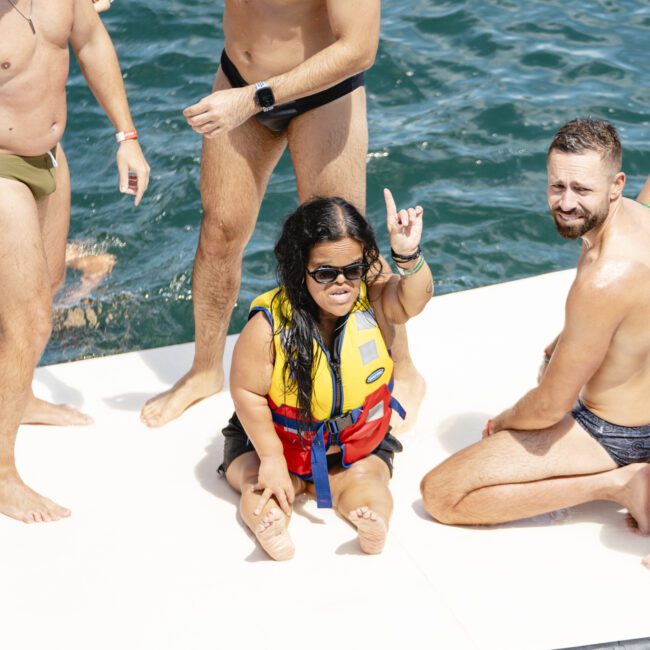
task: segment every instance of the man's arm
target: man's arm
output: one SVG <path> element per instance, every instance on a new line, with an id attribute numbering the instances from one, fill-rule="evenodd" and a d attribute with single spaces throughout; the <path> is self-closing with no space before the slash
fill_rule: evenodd
<path id="1" fill-rule="evenodd" d="M 645 184 L 637 197 L 637 201 L 645 204 L 650 206 L 650 175 Z"/>
<path id="2" fill-rule="evenodd" d="M 613 275 L 605 268 L 576 280 L 570 291 L 566 305 L 565 326 L 557 341 L 550 363 L 539 385 L 529 392 L 512 407 L 493 419 L 489 433 L 495 433 L 503 429 L 528 430 L 544 429 L 560 421 L 572 407 L 584 386 L 600 367 L 609 349 L 612 338 L 629 307 L 625 293 L 621 288 L 621 283 L 627 282 L 626 274 L 612 281 Z"/>
<path id="3" fill-rule="evenodd" d="M 327 4 L 330 26 L 336 38 L 335 42 L 312 56 L 288 72 L 265 80 L 273 92 L 277 105 L 322 90 L 372 66 L 378 47 L 380 23 L 380 0 L 328 0 Z M 188 122 L 196 132 L 212 137 L 236 127 L 260 111 L 254 102 L 255 85 L 218 91 L 206 97 L 196 104 L 187 108 L 183 112 Z"/>
<path id="4" fill-rule="evenodd" d="M 117 132 L 134 130 L 120 68 L 112 42 L 93 6 L 88 0 L 74 0 L 74 21 L 70 40 L 81 69 L 93 93 Z M 117 159 L 120 191 L 136 195 L 135 204 L 139 204 L 149 182 L 149 168 L 137 140 L 126 140 L 119 145 Z M 131 170 L 137 177 L 137 190 L 129 188 L 128 174 Z"/>

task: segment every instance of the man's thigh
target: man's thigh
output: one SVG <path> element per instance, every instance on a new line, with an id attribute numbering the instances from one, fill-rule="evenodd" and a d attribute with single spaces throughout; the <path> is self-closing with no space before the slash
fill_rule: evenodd
<path id="1" fill-rule="evenodd" d="M 201 161 L 201 193 L 204 209 L 204 219 L 217 220 L 218 225 L 236 224 L 238 229 L 253 227 L 271 174 L 282 154 L 286 145 L 286 135 L 272 132 L 252 118 L 231 131 L 210 139 L 204 137 Z M 230 84 L 220 70 L 215 81 L 214 90 L 229 88 Z"/>
<path id="2" fill-rule="evenodd" d="M 56 290 L 63 281 L 65 273 L 65 250 L 70 222 L 70 175 L 66 157 L 60 145 L 57 152 L 56 190 L 37 205 L 43 244 L 52 289 Z"/>
<path id="3" fill-rule="evenodd" d="M 43 312 L 49 311 L 51 297 L 48 272 L 38 215 L 37 205 L 29 189 L 23 184 L 16 181 L 0 178 L 0 287 L 0 329 L 5 330 L 30 326 L 29 318 L 23 323 L 26 314 L 30 314 L 34 317 L 47 315 L 37 313 L 37 308 L 42 308 Z"/>
<path id="4" fill-rule="evenodd" d="M 368 147 L 368 133 L 365 89 L 361 87 L 334 101 L 307 112 L 293 119 L 288 127 L 288 143 L 296 176 L 299 199 L 302 202 L 314 196 L 338 195 L 355 205 L 361 213 L 365 213 L 366 193 L 366 162 Z"/>
<path id="5" fill-rule="evenodd" d="M 562 476 L 572 476 L 590 474 L 616 469 L 617 465 L 609 455 L 568 413 L 563 420 L 548 429 L 537 431 L 503 431 L 484 439 L 457 453 L 431 472 L 443 480 L 447 479 L 457 484 L 462 483 L 464 492 L 487 486 L 536 481 Z"/>

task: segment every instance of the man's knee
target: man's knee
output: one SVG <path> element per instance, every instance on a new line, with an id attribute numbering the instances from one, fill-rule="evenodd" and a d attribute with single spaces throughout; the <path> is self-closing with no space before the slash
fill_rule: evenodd
<path id="1" fill-rule="evenodd" d="M 420 486 L 424 508 L 428 514 L 441 523 L 448 524 L 460 523 L 455 515 L 455 507 L 462 497 L 462 492 L 456 484 L 456 477 L 442 466 L 438 466 L 426 474 L 422 480 Z"/>
<path id="2" fill-rule="evenodd" d="M 5 314 L 0 321 L 0 342 L 4 348 L 4 354 L 17 354 L 20 358 L 28 361 L 32 366 L 36 364 L 52 332 L 51 300 L 46 299 L 29 304 L 17 305 Z"/>
<path id="3" fill-rule="evenodd" d="M 246 224 L 245 219 L 239 220 L 230 218 L 225 219 L 219 213 L 205 209 L 204 213 L 199 242 L 199 253 L 211 259 L 233 258 L 241 255 L 250 237 L 252 228 Z"/>

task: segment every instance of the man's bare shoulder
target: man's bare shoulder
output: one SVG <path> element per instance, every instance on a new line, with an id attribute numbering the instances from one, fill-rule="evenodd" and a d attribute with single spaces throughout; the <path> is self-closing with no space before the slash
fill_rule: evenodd
<path id="1" fill-rule="evenodd" d="M 570 289 L 567 301 L 567 307 L 574 306 L 579 308 L 600 307 L 606 306 L 610 309 L 625 309 L 636 304 L 640 294 L 646 295 L 650 289 L 650 266 L 644 261 L 630 257 L 626 257 L 623 252 L 619 254 L 612 254 L 602 255 L 595 261 L 581 265 L 578 270 L 575 280 Z"/>

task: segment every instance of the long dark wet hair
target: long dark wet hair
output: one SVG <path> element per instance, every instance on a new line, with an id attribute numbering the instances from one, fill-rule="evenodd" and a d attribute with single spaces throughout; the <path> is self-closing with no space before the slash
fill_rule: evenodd
<path id="1" fill-rule="evenodd" d="M 314 354 L 313 338 L 319 339 L 319 308 L 309 293 L 306 283 L 306 271 L 312 248 L 318 243 L 338 241 L 348 237 L 360 243 L 363 249 L 362 258 L 371 270 L 371 274 L 379 271 L 379 252 L 372 227 L 353 205 L 339 197 L 318 197 L 300 205 L 286 220 L 274 250 L 278 263 L 276 272 L 278 283 L 284 291 L 277 294 L 276 299 L 280 301 L 278 312 L 281 322 L 276 324 L 285 356 L 284 375 L 285 391 L 296 393 L 300 420 L 305 425 L 311 418 L 311 398 L 314 374 L 318 359 Z M 369 303 L 363 306 L 369 308 Z"/>

